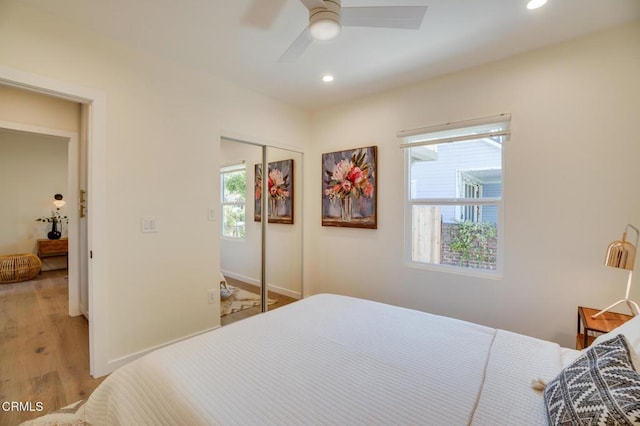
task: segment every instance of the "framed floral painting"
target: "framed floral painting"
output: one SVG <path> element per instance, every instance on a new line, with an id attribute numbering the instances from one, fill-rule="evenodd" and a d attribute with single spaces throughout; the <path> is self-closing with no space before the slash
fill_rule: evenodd
<path id="1" fill-rule="evenodd" d="M 273 223 L 294 224 L 294 210 L 293 197 L 294 193 L 293 184 L 294 163 L 293 159 L 273 162 L 268 163 L 268 223 Z M 262 164 L 255 164 L 255 181 L 254 188 L 255 192 L 254 203 L 254 221 L 261 221 L 262 211 L 262 181 L 263 177 L 262 168 Z"/>
<path id="2" fill-rule="evenodd" d="M 376 178 L 377 166 L 377 146 L 368 147 L 323 154 L 322 159 L 323 186 L 322 201 L 322 226 L 328 226 L 351 227 L 377 229 L 377 182 Z"/>

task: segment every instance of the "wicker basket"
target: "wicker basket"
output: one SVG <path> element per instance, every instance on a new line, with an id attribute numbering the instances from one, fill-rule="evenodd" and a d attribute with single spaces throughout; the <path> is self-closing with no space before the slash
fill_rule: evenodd
<path id="1" fill-rule="evenodd" d="M 16 282 L 30 280 L 36 277 L 40 271 L 42 263 L 40 259 L 35 254 L 24 254 L 6 255 L 0 256 L 0 284 L 3 284 Z"/>

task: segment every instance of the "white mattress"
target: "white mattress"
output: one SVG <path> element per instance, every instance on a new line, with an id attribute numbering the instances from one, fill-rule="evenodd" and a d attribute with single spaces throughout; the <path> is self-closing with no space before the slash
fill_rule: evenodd
<path id="1" fill-rule="evenodd" d="M 544 411 L 541 395 L 530 388 L 532 378 L 551 378 L 561 370 L 560 348 L 555 344 L 470 323 L 349 297 L 324 294 L 313 296 L 278 309 L 190 339 L 154 352 L 114 372 L 90 397 L 85 408 L 86 420 L 93 425 L 234 424 L 419 424 L 442 425 L 492 424 L 544 424 Z"/>

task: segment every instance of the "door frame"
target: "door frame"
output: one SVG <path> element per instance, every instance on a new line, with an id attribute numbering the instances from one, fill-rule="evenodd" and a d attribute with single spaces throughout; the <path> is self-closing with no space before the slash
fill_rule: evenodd
<path id="1" fill-rule="evenodd" d="M 106 112 L 106 94 L 98 90 L 77 85 L 28 72 L 14 69 L 0 65 L 0 83 L 9 86 L 80 103 L 86 113 L 87 163 L 87 187 L 88 195 L 87 224 L 88 230 L 87 234 L 89 255 L 88 270 L 89 316 L 89 340 L 90 374 L 94 377 L 99 377 L 111 372 L 115 366 L 109 364 L 108 319 L 108 269 L 106 199 L 106 135 L 107 131 Z"/>

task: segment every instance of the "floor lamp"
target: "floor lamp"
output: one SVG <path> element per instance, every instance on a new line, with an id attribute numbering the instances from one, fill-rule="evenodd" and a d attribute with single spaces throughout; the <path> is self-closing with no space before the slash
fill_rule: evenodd
<path id="1" fill-rule="evenodd" d="M 629 308 L 634 316 L 640 313 L 640 308 L 637 303 L 629 299 L 630 290 L 632 281 L 632 275 L 636 254 L 636 250 L 640 236 L 640 231 L 635 227 L 629 224 L 626 227 L 621 240 L 614 241 L 609 245 L 605 260 L 605 265 L 612 267 L 628 270 L 629 272 L 625 298 L 618 301 L 594 315 L 591 318 L 595 318 L 608 311 L 620 304 L 625 303 Z M 626 239 L 629 228 L 633 229 L 636 233 L 636 241 L 635 245 L 630 243 Z"/>

